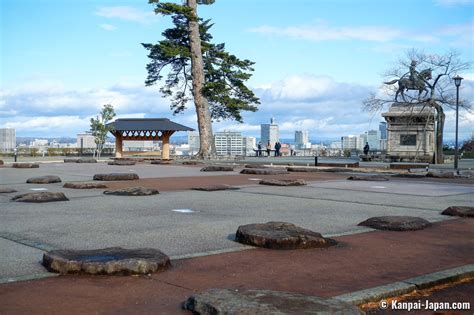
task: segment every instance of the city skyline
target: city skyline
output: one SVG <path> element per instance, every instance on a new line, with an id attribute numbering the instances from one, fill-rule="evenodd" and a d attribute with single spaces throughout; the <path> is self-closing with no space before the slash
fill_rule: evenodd
<path id="1" fill-rule="evenodd" d="M 255 71 L 249 85 L 262 100 L 258 113 L 243 113 L 244 124 L 231 121 L 216 122 L 213 126 L 215 132 L 227 130 L 238 131 L 245 135 L 258 137 L 261 124 L 274 116 L 279 124 L 280 137 L 292 139 L 296 130 L 308 130 L 315 138 L 332 139 L 377 128 L 382 116 L 362 111 L 362 100 L 379 88 L 382 82 L 381 73 L 394 65 L 407 49 L 416 48 L 429 52 L 441 54 L 456 48 L 466 61 L 472 61 L 474 47 L 473 32 L 473 1 L 440 0 L 394 3 L 387 1 L 362 1 L 355 3 L 345 0 L 331 1 L 281 1 L 271 7 L 264 1 L 245 0 L 243 6 L 241 1 L 218 1 L 210 6 L 200 6 L 199 12 L 203 18 L 211 18 L 215 25 L 211 30 L 216 42 L 224 42 L 231 53 L 255 61 Z M 54 137 L 71 136 L 89 130 L 89 118 L 96 115 L 105 103 L 114 105 L 119 118 L 166 117 L 196 129 L 196 120 L 193 105 L 182 115 L 172 116 L 168 100 L 161 97 L 157 87 L 144 87 L 146 54 L 140 43 L 154 43 L 161 38 L 160 34 L 170 22 L 153 14 L 153 7 L 145 1 L 90 1 L 77 3 L 44 1 L 41 6 L 34 5 L 34 1 L 7 1 L 1 1 L 2 27 L 2 68 L 0 100 L 0 127 L 14 127 L 18 136 Z M 460 139 L 465 140 L 474 133 L 474 114 L 462 110 L 460 114 Z M 461 97 L 471 102 L 474 98 L 474 74 L 472 69 L 460 75 L 464 77 L 460 92 Z M 445 141 L 454 140 L 454 111 L 446 109 Z"/>

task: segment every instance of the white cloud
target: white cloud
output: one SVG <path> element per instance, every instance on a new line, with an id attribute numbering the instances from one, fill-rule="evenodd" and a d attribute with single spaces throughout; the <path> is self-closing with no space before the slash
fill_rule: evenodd
<path id="1" fill-rule="evenodd" d="M 43 134 L 52 135 L 56 134 L 58 136 L 65 135 L 69 135 L 73 136 L 76 132 L 80 132 L 89 129 L 89 119 L 85 119 L 78 116 L 40 116 L 38 117 L 16 117 L 15 121 L 10 121 L 3 124 L 8 128 L 14 128 L 18 131 L 28 130 L 29 134 Z"/>
<path id="2" fill-rule="evenodd" d="M 109 24 L 100 24 L 99 27 L 105 30 L 109 31 L 113 31 L 117 29 L 117 27 L 113 25 Z"/>
<path id="3" fill-rule="evenodd" d="M 401 35 L 401 31 L 393 28 L 378 26 L 369 26 L 333 27 L 329 26 L 325 23 L 321 22 L 314 25 L 293 26 L 285 27 L 279 27 L 263 26 L 250 29 L 251 32 L 274 35 L 285 36 L 296 39 L 302 39 L 314 41 L 337 40 L 359 40 L 381 42 L 386 42 L 397 38 Z"/>
<path id="4" fill-rule="evenodd" d="M 474 20 L 465 23 L 450 25 L 445 26 L 438 30 L 438 33 L 442 36 L 449 36 L 454 38 L 454 45 L 461 45 L 470 47 L 474 47 Z"/>
<path id="5" fill-rule="evenodd" d="M 341 83 L 335 82 L 330 76 L 318 76 L 306 74 L 302 75 L 291 75 L 282 80 L 261 85 L 256 90 L 263 100 L 285 100 L 306 102 L 311 101 L 327 99 L 335 100 L 348 99 L 352 99 L 368 94 L 367 87 L 355 84 Z"/>
<path id="6" fill-rule="evenodd" d="M 127 6 L 112 6 L 108 7 L 102 7 L 98 9 L 95 13 L 96 15 L 108 18 L 114 18 L 118 19 L 146 24 L 151 22 L 152 18 L 154 17 L 154 13 L 140 10 L 133 7 Z"/>

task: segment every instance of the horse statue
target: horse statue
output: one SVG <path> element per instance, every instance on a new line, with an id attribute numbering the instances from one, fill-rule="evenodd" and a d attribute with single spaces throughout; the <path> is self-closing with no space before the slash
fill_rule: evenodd
<path id="1" fill-rule="evenodd" d="M 399 79 L 395 79 L 391 81 L 383 83 L 390 85 L 398 82 L 398 89 L 395 96 L 395 101 L 398 102 L 398 95 L 401 94 L 403 100 L 406 102 L 405 98 L 404 91 L 413 90 L 419 90 L 418 97 L 419 100 L 421 95 L 422 91 L 425 91 L 423 98 L 426 97 L 429 91 L 426 86 L 426 81 L 432 79 L 432 69 L 428 68 L 423 70 L 419 73 L 417 78 L 413 81 L 403 76 Z"/>

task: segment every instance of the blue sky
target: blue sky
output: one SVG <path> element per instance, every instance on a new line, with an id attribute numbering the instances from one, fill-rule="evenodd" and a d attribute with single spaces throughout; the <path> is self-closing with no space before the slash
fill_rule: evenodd
<path id="1" fill-rule="evenodd" d="M 279 124 L 282 136 L 291 138 L 295 130 L 309 130 L 311 138 L 338 138 L 343 135 L 360 133 L 378 126 L 381 116 L 362 111 L 362 100 L 380 88 L 384 72 L 396 64 L 409 48 L 415 48 L 431 53 L 441 54 L 456 48 L 464 61 L 474 61 L 474 2 L 470 0 L 401 0 L 397 1 L 375 0 L 217 0 L 213 6 L 200 6 L 199 13 L 204 18 L 211 18 L 215 24 L 211 31 L 216 42 L 225 42 L 228 50 L 240 57 L 255 61 L 255 72 L 249 84 L 261 98 L 260 112 L 244 115 L 244 124 L 227 121 L 214 123 L 214 130 L 239 130 L 248 135 L 259 135 L 259 125 L 274 116 Z M 168 117 L 183 124 L 196 127 L 193 105 L 182 115 L 172 116 L 168 101 L 160 96 L 157 87 L 145 87 L 147 56 L 140 43 L 152 43 L 161 39 L 161 32 L 171 24 L 169 18 L 154 15 L 152 6 L 145 1 L 1 0 L 0 126 L 16 127 L 18 136 L 72 136 L 89 128 L 89 118 L 97 113 L 103 104 L 111 103 L 120 117 Z M 472 102 L 474 98 L 474 70 L 470 69 L 461 75 L 465 78 L 460 95 Z M 461 139 L 469 138 L 474 131 L 474 114 L 462 111 L 460 121 Z M 446 139 L 454 138 L 454 112 L 447 110 Z"/>

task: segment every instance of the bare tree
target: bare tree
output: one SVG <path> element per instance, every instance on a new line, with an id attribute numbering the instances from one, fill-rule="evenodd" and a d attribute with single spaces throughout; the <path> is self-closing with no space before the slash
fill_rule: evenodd
<path id="1" fill-rule="evenodd" d="M 395 78 L 399 78 L 387 82 L 377 93 L 372 93 L 363 103 L 364 109 L 373 112 L 381 111 L 398 100 L 400 93 L 406 106 L 421 105 L 428 106 L 434 109 L 436 113 L 435 121 L 436 123 L 436 163 L 441 164 L 444 162 L 443 151 L 443 138 L 445 118 L 444 112 L 446 108 L 455 108 L 456 104 L 456 89 L 453 81 L 453 77 L 471 67 L 471 62 L 465 62 L 460 59 L 460 54 L 456 51 L 450 51 L 442 55 L 430 54 L 414 49 L 407 51 L 404 57 L 397 62 L 396 66 L 384 73 L 383 76 L 389 80 Z M 418 92 L 410 93 L 404 85 L 410 73 L 406 71 L 414 64 L 428 75 L 426 77 L 419 75 L 419 85 L 408 87 L 410 90 L 414 90 Z M 470 104 L 464 100 L 460 100 L 459 105 L 467 110 L 470 110 Z M 397 81 L 399 85 L 392 85 Z"/>

